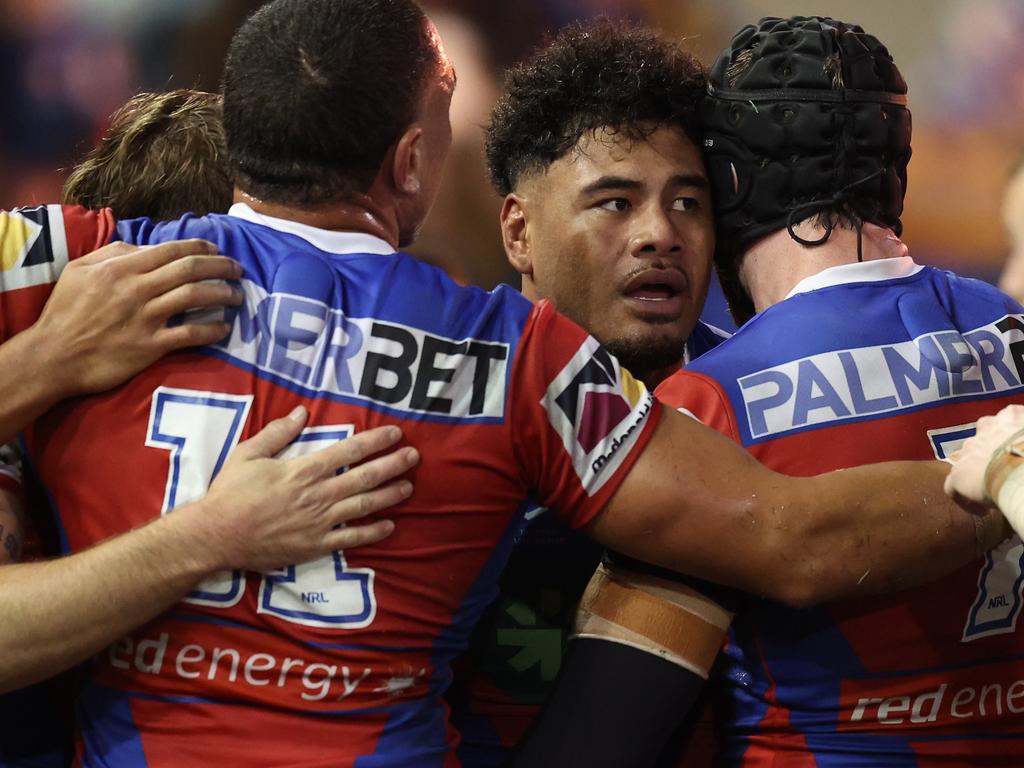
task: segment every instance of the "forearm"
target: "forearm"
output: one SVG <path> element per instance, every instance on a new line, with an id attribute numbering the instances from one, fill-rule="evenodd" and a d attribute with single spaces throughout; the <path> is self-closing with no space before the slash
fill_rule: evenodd
<path id="1" fill-rule="evenodd" d="M 309 454 L 286 460 L 272 459 L 297 437 L 307 422 L 308 412 L 300 407 L 284 418 L 273 421 L 234 450 L 203 499 L 183 506 L 147 525 L 76 554 L 53 561 L 0 567 L 0 691 L 25 685 L 76 664 L 172 606 L 208 576 L 222 570 L 268 571 L 289 563 L 307 563 L 335 552 L 377 542 L 391 533 L 394 525 L 385 519 L 359 526 L 351 523 L 405 500 L 413 489 L 408 481 L 391 482 L 418 463 L 418 453 L 409 447 L 363 462 L 371 455 L 395 445 L 402 437 L 396 426 L 369 430 Z M 352 467 L 339 475 L 339 468 Z"/>
<path id="2" fill-rule="evenodd" d="M 1009 531 L 995 513 L 984 519 L 980 546 L 975 517 L 948 499 L 941 489 L 947 467 L 937 462 L 906 462 L 858 467 L 809 478 L 787 477 L 767 469 L 731 441 L 686 418 L 666 416 L 648 448 L 602 514 L 591 525 L 590 531 L 603 543 L 630 555 L 680 572 L 800 606 L 850 596 L 904 588 L 949 573 L 992 546 Z"/>
<path id="3" fill-rule="evenodd" d="M 0 616 L 4 616 L 0 636 L 0 691 L 22 687 L 73 666 L 164 611 L 186 595 L 198 582 L 218 569 L 215 557 L 199 534 L 200 529 L 188 518 L 198 510 L 187 506 L 144 527 L 109 540 L 77 554 L 43 562 L 0 566 Z"/>
<path id="4" fill-rule="evenodd" d="M 792 478 L 772 473 L 757 479 L 744 504 L 726 504 L 717 515 L 721 523 L 709 532 L 708 544 L 725 542 L 733 557 L 723 559 L 720 547 L 709 553 L 701 576 L 800 607 L 838 599 L 903 589 L 943 576 L 978 556 L 1002 538 L 988 533 L 988 541 L 982 547 L 974 517 L 947 498 L 941 490 L 946 467 L 938 462 L 901 462 L 853 468 L 810 478 Z"/>
<path id="5" fill-rule="evenodd" d="M 67 390 L 67 382 L 61 371 L 59 361 L 54 360 L 47 345 L 53 343 L 40 338 L 34 328 L 30 328 L 0 345 L 0 392 L 4 393 L 0 401 L 0 445 L 9 441 L 28 424 L 62 399 L 74 393 Z"/>
<path id="6" fill-rule="evenodd" d="M 771 537 L 776 566 L 766 563 L 775 582 L 767 585 L 767 593 L 798 605 L 811 604 L 840 598 L 902 590 L 940 577 L 977 558 L 1011 533 L 999 513 L 971 514 L 945 496 L 941 488 L 949 466 L 939 462 L 894 462 L 845 470 L 795 481 L 801 486 L 795 507 L 788 507 L 774 517 L 776 535 Z M 784 522 L 796 516 L 796 531 L 786 531 Z M 786 566 L 787 551 L 797 556 L 791 567 Z M 864 494 L 864 488 L 875 489 L 874 493 Z"/>
<path id="7" fill-rule="evenodd" d="M 704 678 L 657 656 L 629 646 L 593 638 L 581 638 L 572 642 L 552 695 L 515 757 L 511 765 L 517 768 L 541 768 L 579 765 L 591 768 L 639 768 L 653 765 L 674 731 L 686 716 L 704 685 Z"/>
<path id="8" fill-rule="evenodd" d="M 687 584 L 614 565 L 602 565 L 593 576 L 578 609 L 574 638 L 548 702 L 513 764 L 532 767 L 573 765 L 624 767 L 653 765 L 672 734 L 686 716 L 703 687 L 732 615 L 716 601 Z"/>

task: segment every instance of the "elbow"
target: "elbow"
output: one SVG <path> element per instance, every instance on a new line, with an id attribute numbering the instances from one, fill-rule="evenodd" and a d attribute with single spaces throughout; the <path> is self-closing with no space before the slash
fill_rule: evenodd
<path id="1" fill-rule="evenodd" d="M 15 668 L 12 666 L 4 665 L 0 667 L 0 695 L 4 695 L 26 687 L 42 680 L 44 676 L 38 676 L 26 675 L 24 670 Z M 4 656 L 4 658 L 15 658 L 16 654 L 12 653 Z"/>
<path id="2" fill-rule="evenodd" d="M 812 608 L 841 596 L 844 591 L 838 581 L 847 574 L 840 561 L 839 553 L 829 551 L 826 547 L 817 545 L 813 535 L 802 533 L 793 538 L 793 528 L 782 531 L 791 535 L 766 537 L 766 547 L 769 557 L 768 564 L 763 572 L 770 575 L 763 585 L 763 591 L 765 596 L 797 609 Z"/>
<path id="3" fill-rule="evenodd" d="M 796 609 L 807 609 L 815 607 L 828 600 L 830 596 L 829 591 L 824 590 L 809 576 L 805 574 L 801 577 L 783 580 L 770 596 L 774 599 Z"/>

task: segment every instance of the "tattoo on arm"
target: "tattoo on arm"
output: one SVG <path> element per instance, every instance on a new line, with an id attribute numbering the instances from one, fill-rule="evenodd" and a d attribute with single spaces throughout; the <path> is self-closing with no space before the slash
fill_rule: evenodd
<path id="1" fill-rule="evenodd" d="M 0 542 L 9 555 L 11 562 L 17 562 L 20 558 L 22 550 L 22 543 L 21 536 L 16 532 L 9 530 L 0 523 Z"/>

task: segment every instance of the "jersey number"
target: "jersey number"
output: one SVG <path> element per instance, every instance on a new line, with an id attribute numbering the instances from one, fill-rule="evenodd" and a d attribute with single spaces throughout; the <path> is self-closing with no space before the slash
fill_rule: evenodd
<path id="1" fill-rule="evenodd" d="M 169 467 L 162 513 L 167 514 L 178 506 L 201 498 L 238 442 L 248 416 L 253 397 L 159 387 L 153 395 L 146 445 L 170 451 Z M 356 628 L 368 626 L 375 617 L 374 570 L 366 568 L 348 568 L 342 551 L 317 560 L 290 566 L 263 575 L 259 591 L 256 610 L 289 622 L 309 626 L 335 628 Z M 226 608 L 239 603 L 247 586 L 242 572 L 222 572 L 203 582 L 184 600 L 194 604 Z M 352 434 L 352 425 L 309 427 L 280 456 L 290 458 L 315 451 Z"/>
<path id="2" fill-rule="evenodd" d="M 978 578 L 978 589 L 976 597 L 968 612 L 962 636 L 962 642 L 968 642 L 988 636 L 1013 633 L 1022 607 L 1021 587 L 1024 582 L 1024 543 L 1019 536 L 1014 535 L 986 554 Z M 941 429 L 929 430 L 928 434 L 937 459 L 945 460 L 976 432 L 974 423 Z"/>

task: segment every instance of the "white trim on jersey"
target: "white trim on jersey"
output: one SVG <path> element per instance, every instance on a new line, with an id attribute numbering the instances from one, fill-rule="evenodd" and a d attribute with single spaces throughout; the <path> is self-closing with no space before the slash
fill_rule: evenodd
<path id="1" fill-rule="evenodd" d="M 920 271 L 923 267 L 915 263 L 911 257 L 895 257 L 864 262 L 840 265 L 828 268 L 797 283 L 785 298 L 790 298 L 799 294 L 833 286 L 854 283 L 878 282 L 907 277 Z"/>
<path id="2" fill-rule="evenodd" d="M 318 228 L 292 221 L 266 216 L 255 211 L 247 204 L 235 203 L 229 210 L 229 215 L 279 231 L 295 235 L 305 240 L 320 250 L 337 254 L 364 254 L 391 255 L 396 252 L 384 239 L 363 233 L 334 231 Z"/>

